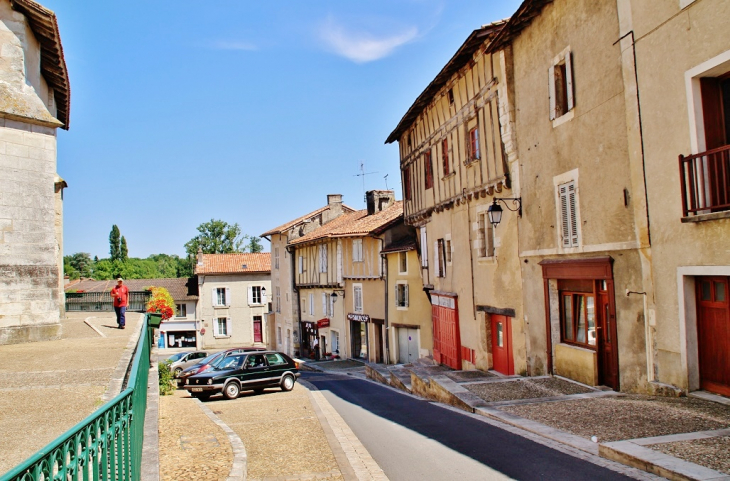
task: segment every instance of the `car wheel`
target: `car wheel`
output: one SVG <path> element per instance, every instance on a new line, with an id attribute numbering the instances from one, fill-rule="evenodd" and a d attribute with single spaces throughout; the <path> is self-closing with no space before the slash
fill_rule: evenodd
<path id="1" fill-rule="evenodd" d="M 223 391 L 224 396 L 228 399 L 235 399 L 239 396 L 240 390 L 239 385 L 235 382 L 231 382 L 226 385 Z"/>
<path id="2" fill-rule="evenodd" d="M 177 367 L 179 368 L 175 368 L 174 373 L 174 377 L 177 378 L 179 377 L 183 370 L 181 369 L 183 368 Z"/>
<path id="3" fill-rule="evenodd" d="M 281 383 L 281 387 L 282 391 L 290 391 L 293 389 L 295 381 L 294 377 L 290 375 L 285 375 L 282 380 Z"/>
<path id="4" fill-rule="evenodd" d="M 211 397 L 211 393 L 192 393 L 192 396 L 202 401 L 207 401 Z"/>

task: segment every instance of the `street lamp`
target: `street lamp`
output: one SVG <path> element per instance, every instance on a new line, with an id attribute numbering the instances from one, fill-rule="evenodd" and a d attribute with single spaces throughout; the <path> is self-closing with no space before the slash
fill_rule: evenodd
<path id="1" fill-rule="evenodd" d="M 503 209 L 498 202 L 501 202 L 509 210 L 518 213 L 520 217 L 522 213 L 521 202 L 521 198 L 493 198 L 493 203 L 489 207 L 487 211 L 490 223 L 495 227 L 501 222 Z M 511 208 L 506 201 L 512 201 L 510 202 L 517 207 Z"/>

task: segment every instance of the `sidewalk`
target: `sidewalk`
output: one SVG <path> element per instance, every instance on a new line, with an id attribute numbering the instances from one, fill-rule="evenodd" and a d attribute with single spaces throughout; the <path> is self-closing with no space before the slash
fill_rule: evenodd
<path id="1" fill-rule="evenodd" d="M 98 312 L 68 313 L 68 319 L 62 321 L 63 329 L 62 338 L 57 340 L 0 346 L 2 362 L 0 366 L 0 434 L 0 476 L 19 464 L 89 415 L 106 401 L 120 392 L 123 377 L 142 326 L 143 314 L 131 313 L 127 314 L 127 327 L 123 330 L 117 329 L 114 313 Z"/>
<path id="2" fill-rule="evenodd" d="M 444 367 L 425 364 L 403 365 L 362 364 L 359 368 L 350 364 L 327 362 L 308 363 L 306 368 L 326 372 L 346 370 L 351 375 L 368 378 L 419 396 L 459 408 L 552 440 L 582 451 L 616 461 L 671 479 L 730 480 L 730 400 L 702 393 L 690 397 L 676 398 L 618 393 L 590 387 L 564 378 L 549 376 L 534 377 L 504 376 L 496 372 L 454 371 Z"/>

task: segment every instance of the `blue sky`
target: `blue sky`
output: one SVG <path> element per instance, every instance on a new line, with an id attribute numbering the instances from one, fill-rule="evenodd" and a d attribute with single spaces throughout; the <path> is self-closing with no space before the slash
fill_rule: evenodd
<path id="1" fill-rule="evenodd" d="M 244 234 L 256 235 L 325 204 L 327 193 L 343 193 L 345 203 L 356 208 L 363 208 L 363 177 L 356 176 L 364 162 L 366 190 L 386 188 L 393 188 L 401 199 L 397 145 L 383 143 L 408 108 L 474 29 L 512 14 L 520 2 L 516 0 L 446 1 L 426 0 L 270 2 L 219 0 L 206 2 L 178 1 L 73 2 L 66 0 L 40 0 L 56 12 L 71 82 L 70 131 L 58 131 L 58 173 L 69 183 L 64 202 L 64 253 L 86 252 L 108 258 L 108 234 L 115 223 L 128 241 L 130 257 L 144 257 L 158 253 L 184 255 L 184 244 L 197 234 L 196 226 L 213 218 L 239 224 Z"/>

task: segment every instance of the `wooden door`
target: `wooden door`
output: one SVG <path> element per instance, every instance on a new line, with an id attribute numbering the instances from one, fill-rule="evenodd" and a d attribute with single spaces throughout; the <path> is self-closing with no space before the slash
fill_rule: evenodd
<path id="1" fill-rule="evenodd" d="M 514 374 L 514 367 L 512 351 L 511 326 L 510 318 L 502 315 L 491 314 L 491 321 L 492 352 L 493 360 L 493 369 L 503 374 L 508 375 Z"/>
<path id="2" fill-rule="evenodd" d="M 730 357 L 728 353 L 730 346 L 730 295 L 728 291 L 729 277 L 698 277 L 696 282 L 697 290 L 697 320 L 700 388 L 726 396 L 730 396 Z"/>
<path id="3" fill-rule="evenodd" d="M 461 350 L 458 315 L 458 308 L 456 302 L 456 298 L 439 296 L 432 296 L 439 301 L 432 303 L 432 314 L 434 342 L 434 360 L 457 370 L 461 370 Z"/>
<path id="4" fill-rule="evenodd" d="M 597 332 L 596 336 L 598 347 L 597 357 L 598 359 L 598 383 L 612 388 L 617 390 L 619 387 L 619 378 L 617 360 L 616 333 L 615 316 L 612 309 L 608 292 L 605 281 L 598 281 L 596 314 L 597 316 Z"/>

